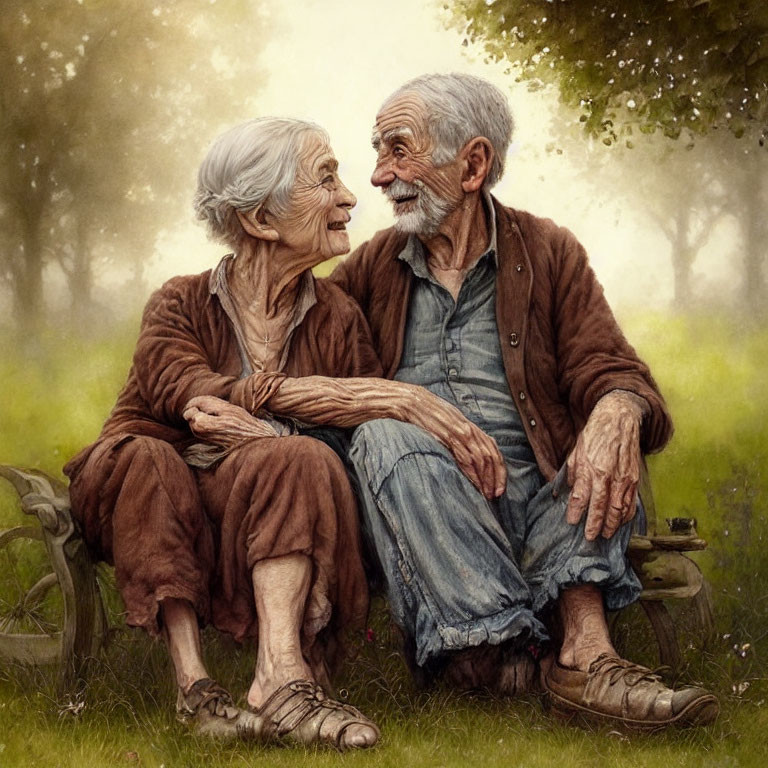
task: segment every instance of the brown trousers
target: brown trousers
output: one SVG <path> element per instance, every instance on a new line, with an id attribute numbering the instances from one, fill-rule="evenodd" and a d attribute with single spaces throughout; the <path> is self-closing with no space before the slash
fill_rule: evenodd
<path id="1" fill-rule="evenodd" d="M 254 439 L 242 445 L 209 469 L 191 469 L 169 443 L 149 437 L 123 434 L 101 438 L 72 479 L 70 490 L 74 517 L 79 521 L 88 544 L 97 556 L 115 565 L 117 584 L 126 607 L 126 622 L 157 635 L 159 602 L 168 597 L 189 600 L 203 623 L 210 621 L 239 640 L 258 634 L 251 573 L 256 562 L 293 553 L 307 554 L 313 565 L 313 578 L 303 626 L 304 647 L 308 649 L 321 629 L 328 628 L 331 637 L 363 623 L 369 599 L 361 560 L 356 505 L 343 465 L 334 452 L 319 440 L 304 436 Z"/>

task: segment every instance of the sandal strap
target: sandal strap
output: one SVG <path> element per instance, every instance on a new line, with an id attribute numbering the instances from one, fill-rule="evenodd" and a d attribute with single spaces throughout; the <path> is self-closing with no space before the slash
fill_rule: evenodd
<path id="1" fill-rule="evenodd" d="M 193 683 L 186 692 L 180 690 L 178 709 L 183 709 L 187 714 L 194 715 L 203 709 L 208 708 L 209 704 L 214 703 L 214 709 L 218 702 L 227 707 L 234 707 L 234 702 L 230 693 L 211 678 L 201 678 Z"/>
<path id="2" fill-rule="evenodd" d="M 357 709 L 351 705 L 339 702 L 328 697 L 320 685 L 312 681 L 299 679 L 290 682 L 277 689 L 258 710 L 257 714 L 263 718 L 270 735 L 281 736 L 292 734 L 300 741 L 307 743 L 315 741 L 331 741 L 337 749 L 341 749 L 342 736 L 348 727 L 355 724 L 371 727 L 380 735 L 378 727 Z M 336 724 L 336 731 L 324 734 L 322 729 L 328 718 L 346 714 L 346 720 Z M 302 726 L 309 726 L 309 732 L 301 733 Z"/>

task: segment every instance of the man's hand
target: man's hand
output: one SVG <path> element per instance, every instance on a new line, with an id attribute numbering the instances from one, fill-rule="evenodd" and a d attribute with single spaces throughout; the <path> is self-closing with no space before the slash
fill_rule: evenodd
<path id="1" fill-rule="evenodd" d="M 457 408 L 421 387 L 403 382 L 373 378 L 358 378 L 336 379 L 319 376 L 284 379 L 268 401 L 269 411 L 315 424 L 325 424 L 341 427 L 354 427 L 372 419 L 389 418 L 413 424 L 428 432 L 449 449 L 460 469 L 485 497 L 491 499 L 501 495 L 506 487 L 506 465 L 494 440 L 464 417 Z"/>
<path id="2" fill-rule="evenodd" d="M 219 398 L 211 396 L 200 396 L 192 398 L 187 404 L 183 414 L 195 436 L 206 442 L 226 448 L 233 447 L 246 440 L 258 437 L 275 437 L 279 435 L 270 424 L 249 414 L 246 410 Z"/>
<path id="3" fill-rule="evenodd" d="M 458 467 L 486 498 L 492 499 L 501 495 L 506 489 L 507 472 L 505 462 L 494 439 L 470 421 L 457 409 L 449 403 L 426 390 L 419 390 L 417 396 L 419 405 L 413 409 L 409 421 L 429 432 L 451 452 Z"/>
<path id="4" fill-rule="evenodd" d="M 567 461 L 568 484 L 571 488 L 566 517 L 569 524 L 578 524 L 586 511 L 585 538 L 592 541 L 600 535 L 609 539 L 622 524 L 631 520 L 636 512 L 636 493 L 639 480 L 641 461 L 639 434 L 643 416 L 649 408 L 645 400 L 629 392 L 617 390 L 607 394 L 598 401 L 578 439 L 575 447 Z"/>

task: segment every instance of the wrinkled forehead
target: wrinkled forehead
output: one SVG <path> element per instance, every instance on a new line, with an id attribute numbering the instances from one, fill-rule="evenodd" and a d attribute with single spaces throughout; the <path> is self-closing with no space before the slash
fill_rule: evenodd
<path id="1" fill-rule="evenodd" d="M 406 92 L 387 101 L 376 116 L 376 120 L 373 130 L 372 141 L 374 148 L 378 149 L 382 142 L 391 143 L 397 139 L 410 139 L 419 145 L 432 144 L 432 138 L 429 133 L 427 117 L 427 108 L 422 98 L 416 94 Z"/>
<path id="2" fill-rule="evenodd" d="M 336 171 L 338 164 L 326 134 L 315 131 L 309 131 L 303 137 L 299 151 L 299 164 L 301 169 L 308 173 L 314 173 L 320 171 Z"/>

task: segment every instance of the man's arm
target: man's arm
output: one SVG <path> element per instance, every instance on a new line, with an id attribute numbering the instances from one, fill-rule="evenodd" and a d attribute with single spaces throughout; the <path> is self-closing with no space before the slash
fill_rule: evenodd
<path id="1" fill-rule="evenodd" d="M 567 513 L 568 522 L 576 525 L 586 512 L 585 537 L 590 540 L 612 536 L 620 525 L 632 519 L 636 512 L 636 496 L 643 451 L 659 450 L 668 440 L 672 430 L 664 402 L 648 369 L 625 339 L 608 305 L 580 244 L 568 232 L 562 246 L 556 284 L 557 353 L 561 375 L 559 385 L 567 397 L 576 424 L 585 424 L 567 461 L 568 482 L 571 488 Z"/>
<path id="2" fill-rule="evenodd" d="M 320 376 L 284 378 L 263 405 L 273 414 L 294 418 L 307 423 L 347 428 L 354 427 L 374 419 L 389 418 L 411 423 L 427 431 L 450 450 L 458 466 L 483 495 L 491 499 L 503 494 L 506 486 L 506 467 L 495 441 L 463 416 L 455 407 L 420 387 L 399 382 L 375 378 L 336 379 Z M 276 437 L 274 430 L 243 408 L 214 397 L 195 397 L 188 402 L 184 414 L 193 433 L 202 439 L 227 447 L 257 437 Z"/>
<path id="3" fill-rule="evenodd" d="M 373 419 L 390 418 L 410 423 L 420 427 L 431 434 L 451 451 L 460 469 L 487 498 L 495 498 L 504 492 L 506 485 L 506 467 L 495 441 L 462 415 L 458 409 L 421 387 L 400 382 L 381 379 L 333 379 L 317 376 L 285 379 L 268 401 L 270 411 L 280 415 L 291 416 L 310 423 L 342 427 L 354 427 Z"/>

